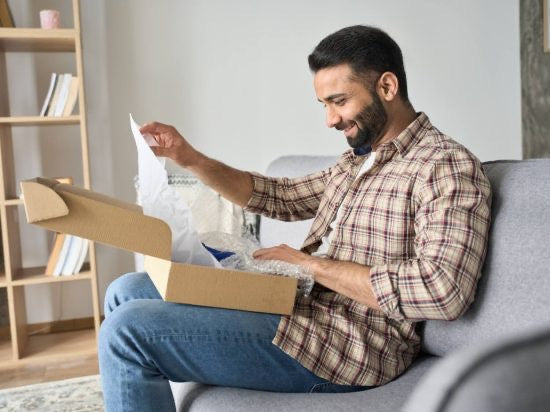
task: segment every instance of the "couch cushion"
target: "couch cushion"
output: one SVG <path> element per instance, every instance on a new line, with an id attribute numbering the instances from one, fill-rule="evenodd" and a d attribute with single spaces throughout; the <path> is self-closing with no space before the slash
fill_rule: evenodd
<path id="1" fill-rule="evenodd" d="M 423 345 L 424 350 L 432 354 L 443 355 L 458 348 L 476 345 L 481 341 L 550 323 L 550 248 L 550 158 L 519 161 L 497 161 L 483 164 L 493 188 L 492 220 L 487 255 L 475 302 L 463 317 L 454 322 L 430 321 L 425 322 Z"/>
<path id="2" fill-rule="evenodd" d="M 206 412 L 253 411 L 310 411 L 323 412 L 361 410 L 366 410 L 376 412 L 393 412 L 400 409 L 415 387 L 418 381 L 440 359 L 433 357 L 425 357 L 417 360 L 404 375 L 383 386 L 366 391 L 341 394 L 313 394 L 277 393 L 204 385 L 193 383 L 183 383 L 173 384 L 174 397 L 178 406 L 178 411 L 202 411 Z"/>
<path id="3" fill-rule="evenodd" d="M 259 237 L 261 244 L 265 247 L 269 247 L 285 243 L 294 248 L 300 248 L 308 233 L 313 219 L 296 222 L 283 222 L 272 219 L 261 217 L 260 224 Z M 270 163 L 266 172 L 266 176 L 283 177 L 300 177 L 318 171 L 322 170 L 336 164 L 338 157 L 334 156 L 283 156 Z"/>

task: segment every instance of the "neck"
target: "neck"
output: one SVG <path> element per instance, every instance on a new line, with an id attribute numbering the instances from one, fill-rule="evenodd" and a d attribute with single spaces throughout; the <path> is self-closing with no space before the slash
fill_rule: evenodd
<path id="1" fill-rule="evenodd" d="M 411 104 L 407 102 L 400 102 L 391 110 L 387 110 L 388 118 L 387 126 L 383 133 L 381 138 L 374 144 L 371 146 L 374 151 L 380 145 L 389 142 L 395 138 L 415 120 L 417 116 L 416 112 Z"/>

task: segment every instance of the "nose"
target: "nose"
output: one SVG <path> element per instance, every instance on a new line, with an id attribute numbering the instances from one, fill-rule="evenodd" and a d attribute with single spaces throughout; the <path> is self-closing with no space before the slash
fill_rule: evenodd
<path id="1" fill-rule="evenodd" d="M 334 127 L 342 121 L 341 117 L 331 106 L 327 105 L 326 110 L 326 123 L 327 127 L 332 128 Z"/>

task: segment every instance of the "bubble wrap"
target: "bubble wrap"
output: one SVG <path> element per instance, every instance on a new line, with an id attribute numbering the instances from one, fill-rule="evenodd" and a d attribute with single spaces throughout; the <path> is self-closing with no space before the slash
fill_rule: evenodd
<path id="1" fill-rule="evenodd" d="M 262 247 L 256 239 L 248 237 L 240 237 L 220 232 L 209 232 L 201 235 L 202 242 L 211 247 L 221 251 L 230 251 L 236 253 L 220 262 L 224 268 L 257 272 L 293 277 L 298 279 L 298 293 L 304 296 L 308 296 L 312 289 L 314 284 L 314 280 L 312 275 L 306 267 L 276 260 L 262 260 L 252 258 L 253 252 Z"/>

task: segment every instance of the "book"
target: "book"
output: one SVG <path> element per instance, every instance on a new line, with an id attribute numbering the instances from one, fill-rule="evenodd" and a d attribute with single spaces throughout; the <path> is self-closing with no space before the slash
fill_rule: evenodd
<path id="1" fill-rule="evenodd" d="M 70 116 L 72 113 L 77 102 L 79 85 L 78 77 L 73 76 L 70 83 L 68 96 L 63 113 L 63 116 Z"/>
<path id="2" fill-rule="evenodd" d="M 54 239 L 52 249 L 50 253 L 49 257 L 45 271 L 45 275 L 49 276 L 53 276 L 54 270 L 60 255 L 60 253 L 64 243 L 66 234 L 61 233 L 54 233 Z"/>
<path id="3" fill-rule="evenodd" d="M 51 276 L 60 276 L 69 252 L 70 246 L 73 240 L 73 236 L 66 234 L 64 238 L 64 241 L 60 252 L 54 269 Z"/>
<path id="4" fill-rule="evenodd" d="M 61 74 L 57 74 L 57 79 L 53 93 L 46 114 L 46 116 L 53 116 L 58 101 L 61 88 L 61 84 L 63 81 L 63 76 L 65 76 Z"/>
<path id="5" fill-rule="evenodd" d="M 68 243 L 66 244 L 67 240 L 66 238 L 68 235 L 61 233 L 55 233 L 51 251 L 48 260 L 45 271 L 45 275 L 50 276 L 57 276 L 60 274 L 60 270 L 64 267 L 60 264 L 60 260 L 65 260 L 67 255 L 69 251 L 66 249 L 71 245 Z M 58 177 L 54 179 L 61 183 L 72 184 L 73 182 L 72 177 Z"/>
<path id="6" fill-rule="evenodd" d="M 40 116 L 46 116 L 52 97 L 56 84 L 58 77 L 57 73 L 52 73 L 50 81 L 50 84 L 40 113 Z"/>
<path id="7" fill-rule="evenodd" d="M 69 72 L 62 75 L 61 86 L 59 93 L 58 99 L 54 109 L 53 116 L 58 117 L 62 116 L 67 100 L 72 76 Z"/>
<path id="8" fill-rule="evenodd" d="M 61 270 L 61 276 L 68 276 L 73 274 L 76 268 L 81 252 L 83 240 L 82 238 L 76 236 L 72 236 L 72 240 L 70 244 L 66 259 Z"/>
<path id="9" fill-rule="evenodd" d="M 8 5 L 7 0 L 0 0 L 0 27 L 15 27 L 13 19 Z"/>
<path id="10" fill-rule="evenodd" d="M 80 253 L 79 259 L 73 272 L 75 274 L 79 273 L 81 270 L 87 255 L 88 250 L 89 240 L 87 239 L 83 239 L 82 245 Z"/>

